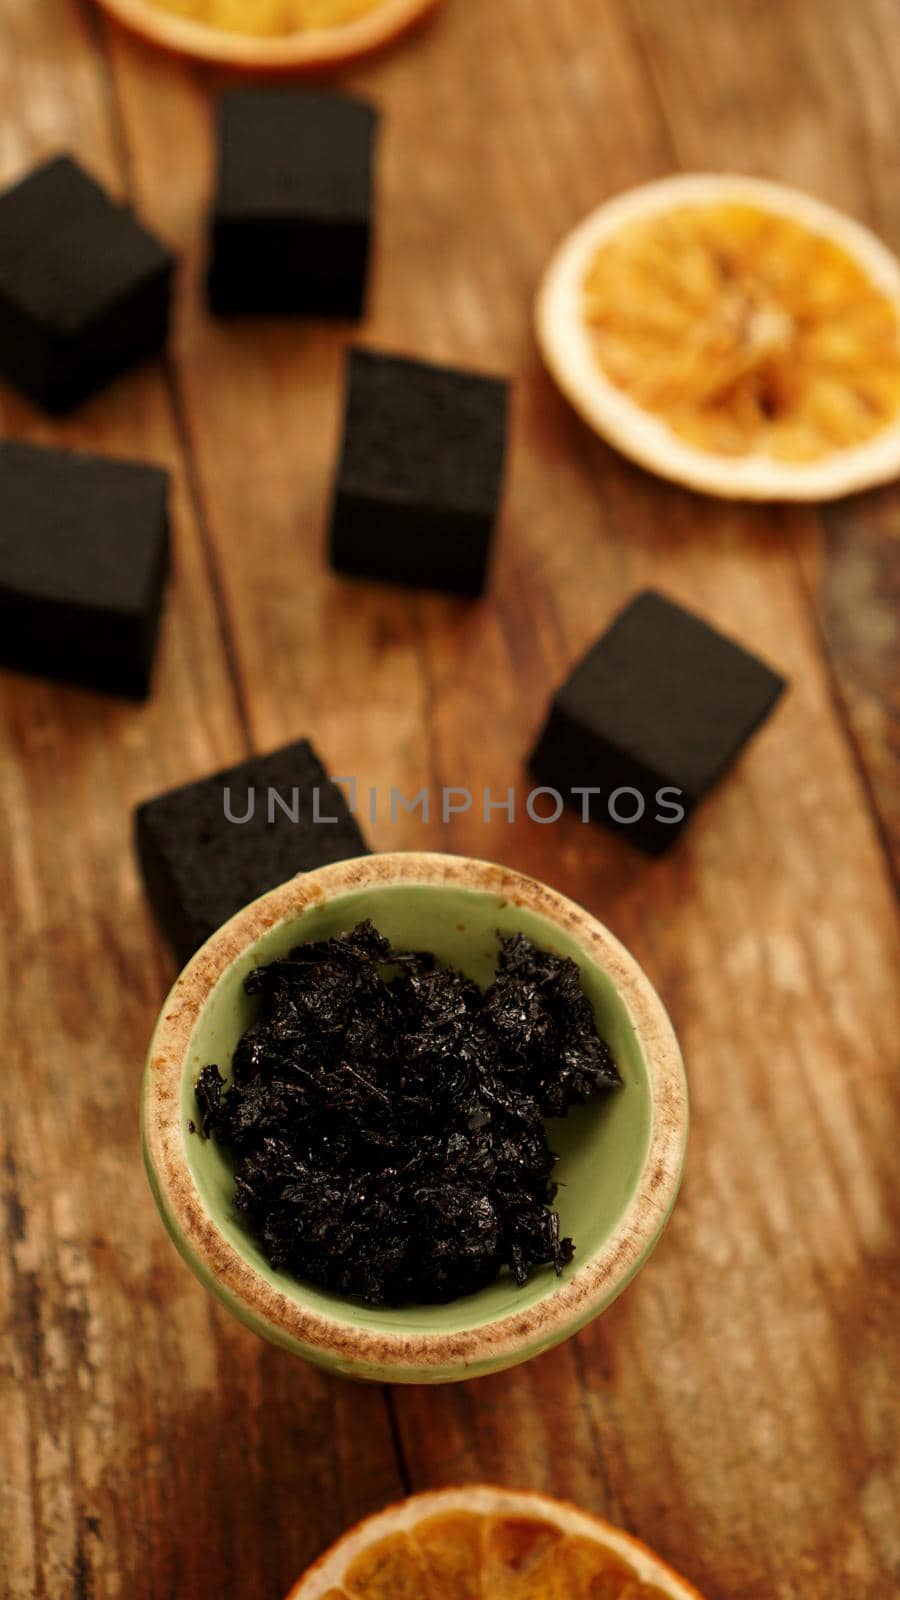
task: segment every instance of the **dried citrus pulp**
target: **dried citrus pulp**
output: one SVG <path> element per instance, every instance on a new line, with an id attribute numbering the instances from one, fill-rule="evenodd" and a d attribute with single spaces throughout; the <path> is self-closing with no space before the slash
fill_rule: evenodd
<path id="1" fill-rule="evenodd" d="M 478 1486 L 418 1495 L 367 1520 L 345 1535 L 296 1585 L 288 1600 L 701 1600 L 696 1591 L 645 1547 L 601 1520 L 543 1495 Z"/>
<path id="2" fill-rule="evenodd" d="M 219 63 L 262 69 L 318 67 L 356 58 L 383 45 L 436 5 L 439 0 L 99 0 L 105 9 L 126 25 L 169 49 Z"/>
<path id="3" fill-rule="evenodd" d="M 826 500 L 900 475 L 900 263 L 869 230 L 808 195 L 761 180 L 723 175 L 692 175 L 661 180 L 608 201 L 568 237 L 552 261 L 538 297 L 537 326 L 541 350 L 557 382 L 588 423 L 625 454 L 663 476 L 724 498 Z"/>

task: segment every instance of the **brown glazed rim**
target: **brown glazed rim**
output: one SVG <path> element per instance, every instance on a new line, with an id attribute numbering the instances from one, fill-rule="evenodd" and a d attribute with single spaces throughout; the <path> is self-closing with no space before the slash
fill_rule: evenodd
<path id="1" fill-rule="evenodd" d="M 242 910 L 206 943 L 178 978 L 166 1002 L 153 1039 L 144 1084 L 144 1142 L 157 1198 L 189 1261 L 250 1324 L 262 1324 L 277 1343 L 297 1343 L 322 1363 L 408 1371 L 502 1364 L 544 1349 L 575 1331 L 609 1303 L 643 1263 L 662 1230 L 679 1188 L 687 1137 L 687 1090 L 679 1047 L 665 1009 L 638 963 L 600 922 L 557 892 L 506 867 L 456 856 L 413 852 L 384 854 L 337 863 L 294 878 Z M 444 886 L 493 895 L 538 914 L 568 933 L 610 978 L 626 1006 L 643 1051 L 650 1082 L 652 1117 L 650 1143 L 638 1188 L 616 1230 L 584 1265 L 537 1304 L 470 1330 L 423 1332 L 359 1327 L 305 1307 L 266 1280 L 227 1240 L 203 1204 L 186 1159 L 182 1118 L 182 1083 L 185 1060 L 195 1027 L 206 1001 L 227 970 L 268 931 L 327 901 L 357 891 L 400 885 Z"/>
<path id="2" fill-rule="evenodd" d="M 438 5 L 441 0 L 387 0 L 374 12 L 352 22 L 280 36 L 263 36 L 233 32 L 158 9 L 147 0 L 97 0 L 105 11 L 130 31 L 171 52 L 218 65 L 261 71 L 301 71 L 340 65 L 359 59 L 400 36 Z"/>

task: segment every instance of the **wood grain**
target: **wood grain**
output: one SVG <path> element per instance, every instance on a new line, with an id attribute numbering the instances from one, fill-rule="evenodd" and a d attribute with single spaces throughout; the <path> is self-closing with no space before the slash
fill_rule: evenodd
<path id="1" fill-rule="evenodd" d="M 384 1399 L 333 1384 L 263 1345 L 213 1305 L 182 1266 L 161 1229 L 141 1168 L 136 1105 L 141 1067 L 155 1015 L 173 973 L 145 907 L 131 853 L 131 810 L 138 800 L 247 752 L 241 688 L 230 663 L 230 631 L 168 374 L 148 368 L 117 385 L 63 428 L 52 429 L 4 392 L 3 431 L 160 460 L 176 473 L 175 566 L 155 697 L 144 710 L 3 673 L 2 829 L 0 863 L 7 942 L 2 1000 L 15 1055 L 0 1085 L 6 1220 L 0 1294 L 10 1314 L 4 1347 L 4 1470 L 0 1476 L 0 1591 L 13 1597 L 185 1596 L 279 1594 L 346 1521 L 381 1504 L 401 1489 Z M 91 10 L 27 0 L 0 13 L 14 48 L 0 48 L 9 178 L 51 146 L 70 144 L 113 188 L 127 187 L 128 171 L 104 53 L 97 46 Z"/>
<path id="2" fill-rule="evenodd" d="M 900 44 L 891 0 L 783 0 L 778 8 L 697 0 L 508 0 L 502 8 L 450 0 L 433 26 L 346 79 L 383 109 L 377 267 L 366 327 L 211 323 L 200 294 L 216 80 L 140 46 L 71 0 L 0 0 L 0 176 L 11 178 L 49 147 L 69 143 L 184 253 L 176 334 L 167 368 L 137 372 L 58 428 L 2 392 L 2 431 L 144 456 L 170 464 L 177 484 L 176 561 L 156 696 L 142 711 L 3 673 L 2 880 L 8 955 L 2 996 L 14 1057 L 0 1079 L 7 1216 L 1 1291 L 11 1313 L 3 1369 L 8 1467 L 0 1484 L 2 1567 L 10 1599 L 279 1596 L 309 1557 L 354 1516 L 403 1490 L 484 1477 L 566 1494 L 647 1538 L 713 1600 L 885 1600 L 900 1588 L 895 1335 L 900 1309 L 896 1097 L 898 958 L 888 847 L 897 848 L 896 609 L 890 562 L 900 520 L 897 490 L 818 513 L 718 506 L 656 482 L 624 463 L 580 427 L 540 370 L 530 332 L 530 297 L 556 238 L 609 192 L 681 167 L 753 169 L 801 185 L 869 220 L 900 249 Z M 471 786 L 477 805 L 447 825 L 381 815 L 367 830 L 377 846 L 445 848 L 498 858 L 546 879 L 600 914 L 642 959 L 670 1007 L 689 1062 L 695 1125 L 684 1197 L 654 1261 L 610 1313 L 573 1343 L 518 1372 L 442 1391 L 359 1391 L 318 1376 L 258 1342 L 205 1299 L 162 1235 L 140 1171 L 135 1122 L 140 1059 L 171 968 L 143 904 L 129 848 L 130 806 L 159 787 L 302 734 L 364 787 Z M 668 861 L 648 863 L 597 828 L 482 820 L 477 794 L 528 788 L 523 764 L 553 686 L 621 602 L 648 581 L 701 610 L 789 673 L 792 693 Z M 337 580 L 322 561 L 345 346 L 353 339 L 509 373 L 516 379 L 514 444 L 498 562 L 490 597 L 476 606 Z"/>

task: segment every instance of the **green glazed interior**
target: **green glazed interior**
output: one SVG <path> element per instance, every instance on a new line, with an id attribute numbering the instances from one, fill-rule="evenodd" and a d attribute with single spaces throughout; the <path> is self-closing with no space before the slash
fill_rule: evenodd
<path id="1" fill-rule="evenodd" d="M 522 932 L 540 946 L 572 957 L 578 964 L 602 1034 L 612 1047 L 625 1088 L 551 1125 L 551 1144 L 561 1155 L 556 1174 L 560 1187 L 557 1203 L 564 1233 L 575 1238 L 576 1256 L 567 1277 L 602 1246 L 623 1216 L 635 1192 L 648 1154 L 652 1119 L 650 1085 L 643 1053 L 625 1006 L 607 975 L 587 957 L 576 941 L 543 916 L 487 893 L 440 885 L 399 885 L 354 891 L 313 906 L 296 918 L 271 930 L 227 970 L 208 999 L 191 1038 L 182 1081 L 183 1136 L 186 1159 L 204 1205 L 232 1246 L 267 1280 L 302 1305 L 359 1329 L 445 1334 L 474 1329 L 534 1305 L 553 1293 L 557 1280 L 551 1269 L 540 1270 L 521 1290 L 508 1274 L 477 1294 L 447 1305 L 390 1309 L 365 1307 L 274 1271 L 233 1206 L 233 1181 L 228 1159 L 214 1142 L 190 1133 L 188 1125 L 198 1117 L 193 1091 L 200 1069 L 214 1061 L 228 1078 L 233 1049 L 254 1015 L 258 1001 L 243 994 L 243 980 L 251 969 L 283 955 L 297 942 L 332 937 L 369 917 L 396 947 L 430 951 L 484 986 L 492 980 L 497 950 L 497 932 Z"/>

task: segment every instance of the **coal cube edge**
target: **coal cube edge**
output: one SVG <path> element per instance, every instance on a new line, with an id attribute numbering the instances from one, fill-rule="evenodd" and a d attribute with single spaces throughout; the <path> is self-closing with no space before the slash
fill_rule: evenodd
<path id="1" fill-rule="evenodd" d="M 59 679 L 135 699 L 144 699 L 149 692 L 170 557 L 169 474 L 156 466 L 8 440 L 0 445 L 0 662 L 14 669 Z"/>
<path id="2" fill-rule="evenodd" d="M 173 254 L 139 222 L 127 205 L 115 203 L 100 185 L 70 157 L 65 154 L 51 159 L 0 194 L 0 372 L 33 401 L 55 415 L 70 410 L 128 368 L 160 351 L 168 335 L 173 267 Z"/>
<path id="3" fill-rule="evenodd" d="M 355 98 L 309 90 L 244 88 L 227 92 L 220 101 L 218 175 L 213 211 L 207 287 L 210 308 L 220 316 L 283 315 L 358 318 L 364 310 L 373 230 L 374 161 L 378 116 L 371 104 Z"/>
<path id="4" fill-rule="evenodd" d="M 510 387 L 506 379 L 355 347 L 348 360 L 344 428 L 330 523 L 330 561 L 334 570 L 347 575 L 477 597 L 486 587 L 505 471 Z"/>
<path id="5" fill-rule="evenodd" d="M 593 645 L 554 696 L 546 722 L 528 763 L 533 775 L 570 801 L 650 855 L 661 855 L 674 845 L 692 814 L 770 714 L 788 686 L 785 677 L 698 616 L 651 589 L 634 598 Z"/>
<path id="6" fill-rule="evenodd" d="M 340 789 L 327 776 L 321 760 L 308 740 L 299 740 L 262 757 L 255 757 L 143 802 L 135 813 L 135 842 L 148 898 L 177 959 L 183 964 L 223 924 L 246 905 L 297 874 L 331 863 L 371 853 Z"/>

